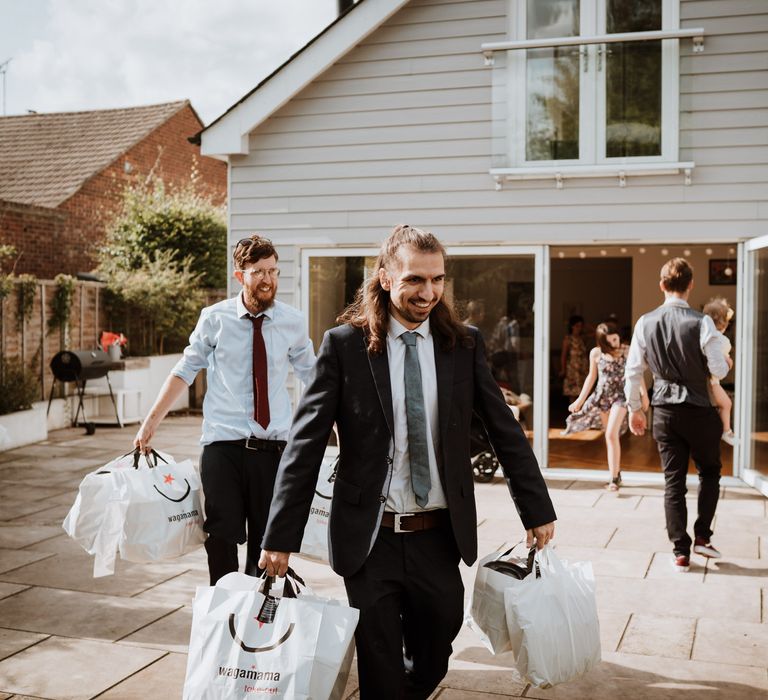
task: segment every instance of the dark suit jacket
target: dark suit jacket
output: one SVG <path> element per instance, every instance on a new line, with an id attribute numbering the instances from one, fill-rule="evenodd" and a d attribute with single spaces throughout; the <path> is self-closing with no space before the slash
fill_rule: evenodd
<path id="1" fill-rule="evenodd" d="M 333 423 L 337 422 L 340 444 L 340 457 L 331 506 L 329 541 L 332 567 L 341 576 L 351 576 L 362 566 L 376 538 L 392 473 L 390 443 L 393 433 L 393 413 L 387 354 L 369 355 L 362 330 L 346 325 L 327 331 L 319 351 L 315 372 L 301 400 L 279 468 L 262 548 L 274 551 L 298 552 L 314 492 L 318 472 Z M 439 337 L 434 337 L 440 437 L 437 459 L 453 531 L 462 559 L 470 566 L 477 557 L 477 523 L 473 476 L 470 461 L 470 426 L 473 410 L 480 417 L 506 476 L 517 509 L 526 530 L 555 520 L 556 516 L 535 457 L 524 434 L 504 400 L 486 364 L 483 341 L 476 329 L 470 327 L 475 347 L 458 347 L 446 352 L 439 348 Z"/>

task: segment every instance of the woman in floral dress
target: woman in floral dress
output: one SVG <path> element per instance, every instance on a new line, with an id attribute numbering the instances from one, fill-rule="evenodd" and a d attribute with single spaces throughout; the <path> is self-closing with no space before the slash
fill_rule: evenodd
<path id="1" fill-rule="evenodd" d="M 563 340 L 561 354 L 561 364 L 560 375 L 563 379 L 563 395 L 572 401 L 578 397 L 588 372 L 588 363 L 586 347 L 583 339 L 584 323 L 583 316 L 574 315 L 569 318 L 568 325 L 568 333 Z"/>
<path id="2" fill-rule="evenodd" d="M 599 324 L 596 330 L 597 346 L 591 350 L 589 357 L 589 372 L 584 382 L 580 393 L 574 402 L 569 405 L 568 409 L 571 414 L 567 419 L 564 435 L 592 429 L 605 430 L 605 435 L 610 481 L 607 486 L 608 490 L 617 491 L 621 483 L 620 460 L 620 437 L 627 429 L 627 410 L 624 392 L 624 371 L 628 349 L 628 345 L 622 345 L 617 325 L 611 322 Z M 597 384 L 595 391 L 590 395 L 596 380 Z"/>

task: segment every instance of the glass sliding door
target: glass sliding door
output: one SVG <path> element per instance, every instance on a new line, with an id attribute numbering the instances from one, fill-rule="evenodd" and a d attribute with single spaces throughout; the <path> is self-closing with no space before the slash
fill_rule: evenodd
<path id="1" fill-rule="evenodd" d="M 446 295 L 455 305 L 463 320 L 479 328 L 485 340 L 489 367 L 504 393 L 508 403 L 516 407 L 521 423 L 532 442 L 541 464 L 545 464 L 545 443 L 542 417 L 545 413 L 543 379 L 543 353 L 535 350 L 543 347 L 543 274 L 544 246 L 525 247 L 456 247 L 448 250 Z M 320 249 L 302 251 L 302 307 L 308 313 L 310 337 L 317 349 L 325 331 L 336 325 L 336 317 L 353 298 L 360 284 L 373 272 L 377 251 L 372 249 Z"/>
<path id="2" fill-rule="evenodd" d="M 740 378 L 744 388 L 741 406 L 743 419 L 739 431 L 742 447 L 739 461 L 742 467 L 740 477 L 768 494 L 768 235 L 746 243 L 743 258 L 744 282 L 742 292 L 746 301 L 742 335 L 745 350 L 743 354 L 745 370 Z"/>

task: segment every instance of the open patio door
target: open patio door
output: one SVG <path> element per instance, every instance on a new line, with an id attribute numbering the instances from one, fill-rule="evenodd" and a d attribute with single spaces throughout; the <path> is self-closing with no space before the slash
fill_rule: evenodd
<path id="1" fill-rule="evenodd" d="M 768 236 L 763 236 L 741 244 L 741 278 L 739 308 L 744 310 L 741 318 L 736 320 L 740 327 L 741 350 L 737 365 L 737 386 L 741 387 L 736 423 L 740 440 L 735 457 L 735 464 L 739 465 L 738 476 L 768 496 Z"/>

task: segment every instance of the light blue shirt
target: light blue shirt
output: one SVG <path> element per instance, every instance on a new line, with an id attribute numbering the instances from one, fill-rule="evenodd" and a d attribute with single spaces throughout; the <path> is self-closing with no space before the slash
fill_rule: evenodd
<path id="1" fill-rule="evenodd" d="M 262 439 L 286 440 L 292 420 L 292 407 L 287 384 L 290 363 L 305 385 L 315 364 L 315 354 L 307 332 L 305 317 L 296 309 L 279 301 L 260 315 L 265 315 L 262 330 L 268 361 L 268 383 L 270 422 L 266 430 L 254 420 L 254 401 L 252 363 L 253 341 L 253 325 L 243 301 L 241 292 L 238 296 L 204 308 L 182 357 L 171 372 L 191 385 L 200 369 L 207 368 L 207 389 L 203 406 L 203 425 L 201 443 L 205 445 L 215 441 L 240 439 L 252 436 Z"/>

